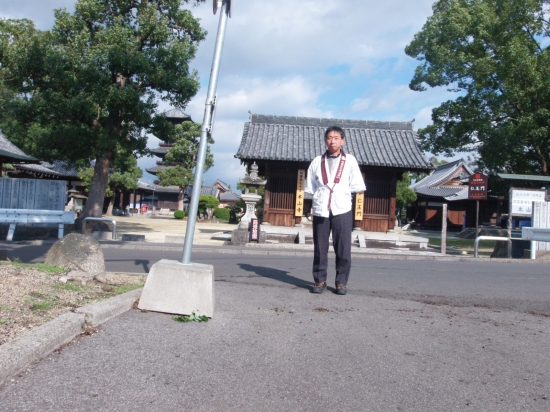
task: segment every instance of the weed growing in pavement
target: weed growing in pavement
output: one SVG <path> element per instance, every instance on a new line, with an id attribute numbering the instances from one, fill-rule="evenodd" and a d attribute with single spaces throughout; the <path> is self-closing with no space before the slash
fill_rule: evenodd
<path id="1" fill-rule="evenodd" d="M 198 322 L 206 322 L 210 319 L 206 316 L 201 316 L 193 312 L 191 315 L 181 315 L 173 316 L 173 320 L 184 323 L 191 322 L 191 321 Z"/>
<path id="2" fill-rule="evenodd" d="M 13 311 L 13 308 L 6 305 L 0 304 L 0 311 L 5 311 L 9 312 Z"/>

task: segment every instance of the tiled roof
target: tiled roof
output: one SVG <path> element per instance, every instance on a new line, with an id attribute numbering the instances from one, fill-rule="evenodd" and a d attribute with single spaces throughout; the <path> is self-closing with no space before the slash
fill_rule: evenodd
<path id="1" fill-rule="evenodd" d="M 163 146 L 159 146 L 159 147 L 152 149 L 150 149 L 150 152 L 160 157 L 163 157 L 171 148 L 172 147 Z"/>
<path id="2" fill-rule="evenodd" d="M 37 163 L 40 161 L 33 157 L 26 155 L 23 151 L 13 144 L 5 137 L 0 130 L 0 157 L 4 162 L 17 163 Z"/>
<path id="3" fill-rule="evenodd" d="M 140 189 L 144 191 L 153 191 L 153 187 L 156 192 L 163 193 L 179 193 L 179 187 L 174 185 L 168 186 L 163 186 L 152 184 L 149 183 L 141 180 L 138 180 L 138 184 L 139 188 Z"/>
<path id="4" fill-rule="evenodd" d="M 231 190 L 228 190 L 227 192 L 220 194 L 220 201 L 225 202 L 236 202 L 240 200 L 240 194 L 237 193 Z"/>
<path id="5" fill-rule="evenodd" d="M 389 122 L 312 118 L 258 115 L 253 114 L 249 122 L 245 123 L 241 144 L 235 157 L 244 160 L 274 160 L 308 162 L 326 150 L 324 142 L 324 133 L 327 127 L 336 125 L 342 127 L 346 135 L 344 151 L 348 152 L 356 157 L 360 165 L 396 167 L 414 170 L 432 170 L 433 166 L 420 149 L 416 134 L 413 130 L 412 122 Z"/>
<path id="6" fill-rule="evenodd" d="M 219 179 L 218 178 L 214 184 L 215 185 L 216 183 L 220 185 L 223 189 L 227 191 L 230 190 L 230 186 L 226 183 L 222 181 Z"/>
<path id="7" fill-rule="evenodd" d="M 181 120 L 179 119 L 187 120 L 191 120 L 191 116 L 183 112 L 182 110 L 178 109 L 173 109 L 163 113 L 166 118 L 171 119 L 176 119 Z"/>
<path id="8" fill-rule="evenodd" d="M 15 164 L 14 167 L 16 169 L 26 171 L 32 173 L 39 173 L 47 175 L 72 178 L 78 179 L 78 170 L 65 161 L 55 161 L 51 163 L 42 161 L 38 164 Z"/>
<path id="9" fill-rule="evenodd" d="M 436 197 L 441 197 L 456 196 L 465 189 L 469 189 L 467 185 L 445 185 L 448 181 L 454 177 L 460 180 L 474 173 L 465 162 L 463 158 L 455 161 L 437 167 L 437 168 L 433 173 L 411 186 L 412 190 L 419 194 Z M 464 171 L 457 175 L 455 174 L 464 166 Z"/>

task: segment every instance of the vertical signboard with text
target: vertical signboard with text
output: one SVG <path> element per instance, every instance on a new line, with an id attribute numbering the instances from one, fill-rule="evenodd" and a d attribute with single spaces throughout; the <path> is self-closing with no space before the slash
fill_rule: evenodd
<path id="1" fill-rule="evenodd" d="M 295 217 L 303 217 L 304 200 L 305 180 L 305 176 L 306 172 L 305 169 L 298 169 L 297 180 L 296 194 L 295 211 Z"/>
<path id="2" fill-rule="evenodd" d="M 488 177 L 480 173 L 475 173 L 469 177 L 468 199 L 473 200 L 486 200 L 488 191 Z"/>

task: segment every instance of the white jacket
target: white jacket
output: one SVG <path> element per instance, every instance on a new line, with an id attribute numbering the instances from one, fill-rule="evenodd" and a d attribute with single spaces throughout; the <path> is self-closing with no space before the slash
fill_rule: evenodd
<path id="1" fill-rule="evenodd" d="M 330 194 L 330 188 L 334 186 L 331 201 L 331 212 L 335 215 L 343 214 L 351 210 L 352 206 L 352 200 L 351 193 L 364 192 L 366 188 L 356 158 L 352 155 L 346 153 L 346 160 L 340 182 L 334 185 L 334 178 L 338 168 L 336 164 L 331 174 L 328 164 L 326 168 L 328 182 L 327 186 L 323 184 L 321 161 L 322 156 L 318 156 L 311 162 L 307 174 L 305 192 L 309 193 L 313 195 L 313 203 L 312 211 L 314 216 L 329 217 L 328 205 Z"/>

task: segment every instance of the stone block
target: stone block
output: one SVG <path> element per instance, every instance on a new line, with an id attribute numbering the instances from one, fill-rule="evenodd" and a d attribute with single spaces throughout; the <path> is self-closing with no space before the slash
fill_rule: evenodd
<path id="1" fill-rule="evenodd" d="M 250 236 L 248 229 L 236 229 L 232 231 L 231 240 L 232 244 L 244 244 L 249 242 Z"/>
<path id="2" fill-rule="evenodd" d="M 138 307 L 143 310 L 185 315 L 189 315 L 193 313 L 213 318 L 214 306 L 214 269 L 212 265 L 194 263 L 186 264 L 177 261 L 162 259 L 151 267 Z"/>
<path id="3" fill-rule="evenodd" d="M 363 235 L 358 235 L 358 240 L 360 249 L 361 248 L 366 248 L 366 243 L 365 236 Z"/>
<path id="4" fill-rule="evenodd" d="M 143 242 L 145 241 L 145 235 L 135 234 L 123 234 L 121 238 L 122 241 L 126 241 Z"/>

